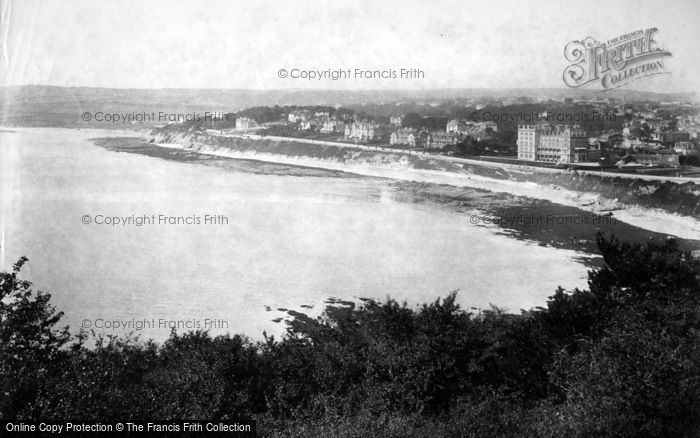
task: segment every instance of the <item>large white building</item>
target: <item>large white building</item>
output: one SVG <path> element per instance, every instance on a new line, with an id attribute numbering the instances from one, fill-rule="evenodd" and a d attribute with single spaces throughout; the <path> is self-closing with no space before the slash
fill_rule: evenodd
<path id="1" fill-rule="evenodd" d="M 381 139 L 381 134 L 378 123 L 363 121 L 361 122 L 354 122 L 351 124 L 346 125 L 344 134 L 345 140 L 354 140 L 359 142 L 363 142 Z"/>
<path id="2" fill-rule="evenodd" d="M 591 161 L 596 154 L 591 149 L 587 134 L 579 125 L 553 125 L 545 123 L 540 124 L 527 124 L 518 126 L 518 158 L 522 160 L 558 163 L 574 163 Z"/>
<path id="3" fill-rule="evenodd" d="M 243 130 L 258 127 L 258 125 L 255 120 L 245 117 L 241 117 L 237 118 L 235 123 L 236 129 L 240 129 Z"/>

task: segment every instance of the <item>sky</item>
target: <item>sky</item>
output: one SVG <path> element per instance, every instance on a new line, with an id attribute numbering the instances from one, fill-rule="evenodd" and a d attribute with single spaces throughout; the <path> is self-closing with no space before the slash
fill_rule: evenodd
<path id="1" fill-rule="evenodd" d="M 547 1 L 543 0 L 485 2 L 460 0 L 400 1 L 341 0 L 249 1 L 124 1 L 78 0 L 74 1 L 0 0 L 0 85 L 22 85 L 29 84 L 125 88 L 368 89 L 493 88 L 563 88 L 562 72 L 569 64 L 563 54 L 566 43 L 589 36 L 602 41 L 640 29 L 656 27 L 658 44 L 674 55 L 666 60 L 667 74 L 637 81 L 629 88 L 661 92 L 700 92 L 700 0 Z M 311 80 L 289 77 L 293 72 L 346 69 L 395 71 L 398 76 L 401 68 L 422 70 L 422 78 Z M 286 69 L 288 76 L 280 79 L 280 69 Z"/>

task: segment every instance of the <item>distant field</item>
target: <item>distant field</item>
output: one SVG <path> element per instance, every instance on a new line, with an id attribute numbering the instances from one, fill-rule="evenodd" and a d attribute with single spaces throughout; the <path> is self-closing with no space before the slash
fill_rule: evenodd
<path id="1" fill-rule="evenodd" d="M 588 96 L 594 97 L 599 95 L 592 91 L 565 89 L 452 89 L 426 90 L 307 90 L 298 89 L 278 90 L 156 89 L 118 89 L 78 87 L 22 86 L 20 87 L 0 87 L 0 126 L 18 126 L 120 129 L 144 126 L 130 123 L 125 124 L 83 120 L 81 114 L 101 112 L 112 114 L 167 112 L 185 114 L 211 112 L 222 112 L 229 113 L 256 106 L 291 105 L 350 105 L 355 107 L 392 102 L 430 103 L 436 101 L 453 100 L 471 97 L 484 97 L 503 98 L 515 96 L 547 97 L 555 98 Z M 616 99 L 622 96 L 633 99 L 686 99 L 690 97 L 689 93 L 667 95 L 629 90 L 616 90 L 605 95 Z M 160 124 L 156 122 L 144 124 L 150 126 Z"/>

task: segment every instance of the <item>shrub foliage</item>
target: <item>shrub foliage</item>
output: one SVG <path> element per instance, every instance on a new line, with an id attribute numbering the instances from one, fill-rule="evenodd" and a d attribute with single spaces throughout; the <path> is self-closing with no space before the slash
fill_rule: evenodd
<path id="1" fill-rule="evenodd" d="M 255 418 L 265 436 L 630 436 L 696 436 L 700 430 L 700 351 L 698 340 L 700 297 L 698 264 L 671 241 L 632 245 L 598 236 L 598 243 L 605 265 L 589 273 L 589 290 L 557 290 L 542 307 L 512 315 L 495 308 L 474 314 L 458 306 L 455 293 L 415 309 L 388 298 L 385 302 L 366 300 L 360 305 L 332 305 L 318 318 L 296 317 L 281 340 L 269 337 L 258 343 L 240 335 L 211 337 L 207 332 L 173 333 L 163 345 L 131 338 L 76 335 L 56 327 L 61 317 L 50 304 L 50 295 L 33 291 L 30 282 L 18 278 L 25 258 L 0 276 L 0 415 L 5 420 L 78 418 L 99 420 L 152 419 L 212 419 Z"/>

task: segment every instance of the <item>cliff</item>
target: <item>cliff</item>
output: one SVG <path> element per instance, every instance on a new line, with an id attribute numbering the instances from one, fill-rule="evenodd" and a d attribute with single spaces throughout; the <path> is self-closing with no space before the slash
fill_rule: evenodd
<path id="1" fill-rule="evenodd" d="M 655 209 L 700 219 L 700 185 L 692 182 L 681 184 L 666 182 L 625 179 L 613 176 L 581 175 L 576 172 L 564 173 L 546 173 L 524 170 L 517 170 L 451 162 L 437 159 L 433 156 L 416 153 L 377 151 L 336 146 L 276 140 L 263 138 L 259 139 L 232 137 L 220 137 L 199 133 L 180 132 L 163 129 L 154 129 L 151 134 L 151 142 L 163 145 L 178 145 L 188 150 L 236 158 L 255 159 L 329 168 L 391 177 L 390 171 L 428 171 L 433 178 L 433 182 L 450 183 L 449 176 L 469 177 L 475 186 L 503 191 L 516 190 L 515 194 L 529 195 L 517 192 L 518 188 L 531 191 L 533 183 L 547 192 L 568 191 L 580 198 L 577 203 L 583 205 L 595 202 L 597 209 L 621 209 L 634 206 Z M 489 181 L 497 185 L 492 188 L 476 182 Z M 368 169 L 383 170 L 384 174 L 362 172 Z"/>
<path id="2" fill-rule="evenodd" d="M 671 213 L 700 218 L 700 185 L 692 182 L 681 184 L 670 182 L 639 180 L 622 178 L 611 175 L 580 174 L 576 172 L 562 173 L 517 172 L 498 169 L 498 170 L 475 166 L 470 166 L 469 170 L 493 178 L 535 183 L 544 186 L 553 186 L 580 193 L 593 193 L 599 195 L 599 201 L 626 207 L 631 206 L 660 209 Z"/>

